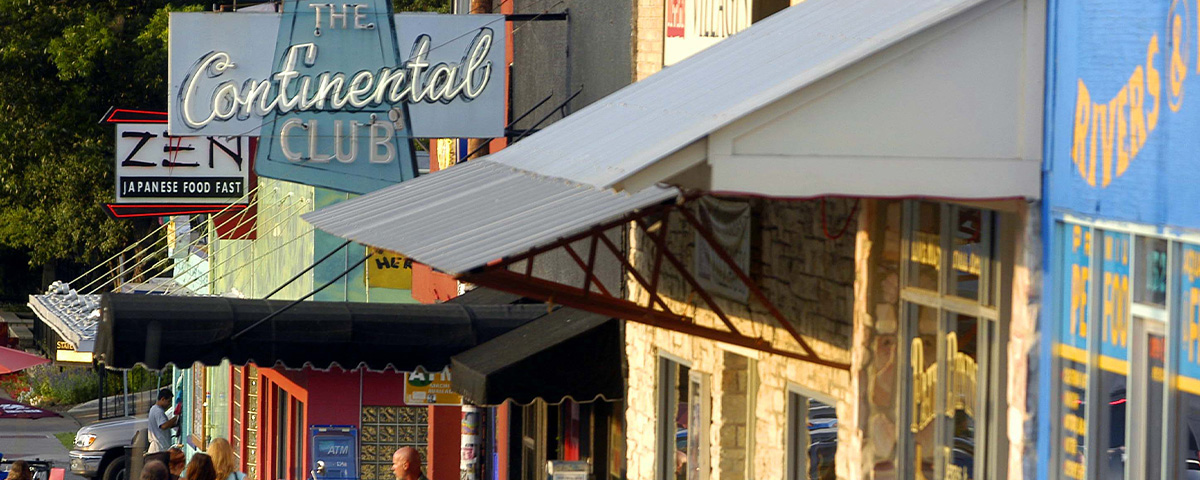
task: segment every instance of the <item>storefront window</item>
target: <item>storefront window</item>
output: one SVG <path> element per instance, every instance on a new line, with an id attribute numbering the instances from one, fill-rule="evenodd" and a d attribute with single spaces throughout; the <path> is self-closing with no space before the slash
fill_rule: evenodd
<path id="1" fill-rule="evenodd" d="M 704 480 L 709 478 L 710 457 L 707 427 L 710 421 L 711 409 L 711 396 L 709 388 L 709 375 L 693 371 L 689 375 L 689 394 L 687 408 L 687 418 L 692 421 L 687 421 L 686 452 L 687 480 Z"/>
<path id="2" fill-rule="evenodd" d="M 954 218 L 952 242 L 952 254 L 951 293 L 957 296 L 973 300 L 978 300 L 986 262 L 984 262 L 986 245 L 984 240 L 991 226 L 985 223 L 985 212 L 979 209 L 959 207 Z"/>
<path id="3" fill-rule="evenodd" d="M 1062 310 L 1060 326 L 1060 342 L 1057 347 L 1060 358 L 1060 373 L 1059 377 L 1061 408 L 1058 449 L 1060 453 L 1059 465 L 1064 479 L 1086 479 L 1087 413 L 1087 404 L 1089 300 L 1091 288 L 1092 231 L 1090 227 L 1075 225 L 1063 231 L 1061 248 L 1065 263 L 1060 275 L 1062 279 Z"/>
<path id="4" fill-rule="evenodd" d="M 934 291 L 939 289 L 939 272 L 942 261 L 941 238 L 941 218 L 942 206 L 935 203 L 919 202 L 911 210 L 911 230 L 909 242 L 908 286 Z"/>
<path id="5" fill-rule="evenodd" d="M 946 341 L 946 346 L 948 365 L 947 379 L 949 392 L 946 411 L 949 416 L 946 421 L 947 433 L 951 439 L 951 457 L 947 469 L 946 478 L 976 478 L 974 474 L 975 460 L 976 409 L 980 391 L 977 379 L 979 372 L 979 354 L 980 323 L 978 319 L 967 315 L 953 314 L 950 320 L 951 324 Z"/>
<path id="6" fill-rule="evenodd" d="M 790 390 L 787 395 L 788 421 L 788 461 L 787 480 L 832 480 L 837 478 L 835 466 L 838 424 L 836 410 L 833 405 Z"/>
<path id="7" fill-rule="evenodd" d="M 1197 249 L 1162 238 L 1065 222 L 1058 229 L 1063 262 L 1059 265 L 1060 286 L 1057 351 L 1060 422 L 1055 424 L 1060 471 L 1056 478 L 1189 478 L 1200 473 L 1197 461 L 1197 440 L 1200 429 L 1200 386 L 1200 367 L 1189 367 L 1187 338 L 1200 335 L 1200 327 L 1192 331 L 1188 319 L 1200 316 L 1189 304 L 1188 253 Z M 1171 251 L 1184 252 L 1178 302 L 1173 300 L 1167 286 L 1178 282 L 1171 278 Z M 1171 393 L 1167 357 L 1179 359 L 1175 393 Z M 1172 343 L 1168 334 L 1173 303 L 1179 305 L 1181 319 L 1170 333 L 1177 339 Z M 1164 456 L 1169 457 L 1174 474 L 1164 471 Z M 1175 398 L 1176 414 L 1168 408 L 1167 398 Z M 1200 272 L 1200 253 L 1194 262 Z M 1174 439 L 1164 445 L 1164 438 Z"/>
<path id="8" fill-rule="evenodd" d="M 1167 248 L 1167 241 L 1163 239 L 1144 237 L 1137 238 L 1134 290 L 1134 302 L 1162 307 L 1166 304 L 1168 259 Z"/>
<path id="9" fill-rule="evenodd" d="M 1105 449 L 1099 452 L 1099 473 L 1104 478 L 1120 479 L 1125 477 L 1126 443 L 1127 379 L 1129 366 L 1130 304 L 1129 272 L 1130 246 L 1130 235 L 1104 231 L 1101 270 L 1101 289 L 1102 299 L 1098 371 L 1100 395 L 1097 399 L 1099 436 L 1097 444 Z"/>
<path id="10" fill-rule="evenodd" d="M 910 351 L 910 366 L 912 374 L 912 407 L 910 431 L 913 439 L 910 457 L 913 461 L 913 468 L 925 478 L 935 478 L 935 455 L 937 443 L 935 424 L 936 415 L 938 410 L 936 405 L 939 384 L 937 367 L 938 359 L 937 341 L 938 327 L 937 309 L 918 305 L 909 305 L 910 317 L 914 322 L 915 338 L 912 339 Z"/>
<path id="11" fill-rule="evenodd" d="M 1172 463 L 1176 478 L 1191 478 L 1200 475 L 1200 247 L 1184 244 L 1181 249 L 1182 256 L 1178 303 L 1181 319 L 1176 323 L 1175 339 L 1178 374 L 1176 381 L 1178 417 L 1175 427 L 1177 432 Z"/>
<path id="12" fill-rule="evenodd" d="M 658 398 L 658 460 L 658 479 L 663 480 L 673 479 L 684 480 L 687 474 L 688 416 L 688 405 L 689 367 L 666 357 L 660 357 Z"/>
<path id="13" fill-rule="evenodd" d="M 1147 427 L 1146 450 L 1148 454 L 1145 460 L 1144 478 L 1151 479 L 1162 478 L 1162 434 L 1158 426 L 1163 425 L 1164 417 L 1163 413 L 1165 386 L 1165 353 L 1166 347 L 1165 336 L 1161 334 L 1147 334 L 1145 345 L 1148 360 L 1142 370 L 1142 378 L 1146 379 L 1147 385 L 1146 425 Z"/>
<path id="14" fill-rule="evenodd" d="M 1002 408 L 982 408 L 984 403 L 1002 400 L 1003 380 L 988 377 L 998 371 L 988 367 L 1003 360 L 1003 340 L 992 335 L 1000 314 L 991 304 L 998 297 L 999 283 L 994 275 L 995 216 L 993 212 L 963 206 L 910 201 L 907 212 L 906 245 L 906 283 L 901 293 L 907 342 L 904 350 L 907 360 L 905 367 L 911 380 L 905 396 L 906 432 L 901 436 L 904 468 L 915 479 L 965 479 L 984 478 L 988 467 L 987 451 L 1003 451 L 1002 445 L 988 445 L 990 429 L 1002 428 Z"/>

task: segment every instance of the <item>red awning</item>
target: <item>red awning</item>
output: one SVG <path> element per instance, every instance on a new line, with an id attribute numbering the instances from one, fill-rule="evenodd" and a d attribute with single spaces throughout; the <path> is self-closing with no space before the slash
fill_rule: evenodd
<path id="1" fill-rule="evenodd" d="M 39 356 L 26 353 L 22 351 L 4 347 L 0 347 L 0 374 L 5 374 L 15 372 L 37 365 L 50 362 L 50 360 Z"/>

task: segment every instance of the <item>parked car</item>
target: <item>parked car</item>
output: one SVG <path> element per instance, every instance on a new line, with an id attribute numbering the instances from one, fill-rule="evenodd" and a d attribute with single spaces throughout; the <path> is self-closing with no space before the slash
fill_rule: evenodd
<path id="1" fill-rule="evenodd" d="M 137 431 L 146 429 L 147 421 L 145 416 L 134 417 L 130 416 L 115 419 L 99 421 L 83 427 L 77 432 L 74 443 L 74 448 L 69 452 L 71 473 L 97 480 L 127 480 L 125 450 L 132 442 Z"/>

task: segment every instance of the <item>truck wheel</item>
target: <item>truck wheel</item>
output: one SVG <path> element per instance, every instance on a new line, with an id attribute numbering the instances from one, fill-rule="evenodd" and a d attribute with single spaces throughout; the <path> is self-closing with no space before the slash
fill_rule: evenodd
<path id="1" fill-rule="evenodd" d="M 126 458 L 123 456 L 118 456 L 111 461 L 104 472 L 101 480 L 127 480 L 127 471 Z"/>

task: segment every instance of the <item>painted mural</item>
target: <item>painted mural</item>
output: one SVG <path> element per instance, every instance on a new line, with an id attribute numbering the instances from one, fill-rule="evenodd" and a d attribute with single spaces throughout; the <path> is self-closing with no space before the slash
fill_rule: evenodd
<path id="1" fill-rule="evenodd" d="M 1200 199 L 1200 161 L 1196 153 L 1200 147 L 1200 83 L 1200 0 L 1134 2 L 1109 0 L 1086 2 L 1059 2 L 1056 8 L 1057 22 L 1052 56 L 1055 65 L 1049 86 L 1054 89 L 1052 100 L 1047 201 L 1053 209 L 1144 223 L 1200 228 L 1200 209 L 1193 208 Z"/>

